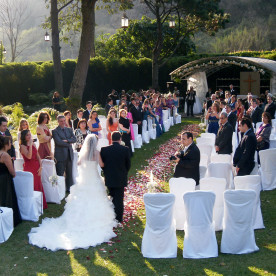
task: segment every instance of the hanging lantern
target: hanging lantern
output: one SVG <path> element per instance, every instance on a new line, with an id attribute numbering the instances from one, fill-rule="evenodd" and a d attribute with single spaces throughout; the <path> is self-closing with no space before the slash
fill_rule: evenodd
<path id="1" fill-rule="evenodd" d="M 124 13 L 121 19 L 121 27 L 125 29 L 128 28 L 129 23 L 129 19 L 128 18 L 126 15 L 126 13 Z"/>
<path id="2" fill-rule="evenodd" d="M 45 38 L 45 41 L 50 41 L 50 37 L 47 31 L 45 34 L 44 40 Z"/>
<path id="3" fill-rule="evenodd" d="M 175 28 L 175 20 L 173 19 L 172 18 L 169 22 L 169 27 L 171 28 Z"/>

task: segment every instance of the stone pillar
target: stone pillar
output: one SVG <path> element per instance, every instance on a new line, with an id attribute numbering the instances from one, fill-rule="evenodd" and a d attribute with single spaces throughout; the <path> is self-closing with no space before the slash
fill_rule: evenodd
<path id="1" fill-rule="evenodd" d="M 276 73 L 272 73 L 272 75 L 270 81 L 270 93 L 274 95 L 275 97 L 276 95 Z"/>

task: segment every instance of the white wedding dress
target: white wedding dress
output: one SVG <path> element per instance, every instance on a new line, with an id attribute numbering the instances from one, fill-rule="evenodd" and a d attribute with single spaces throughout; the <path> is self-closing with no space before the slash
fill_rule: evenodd
<path id="1" fill-rule="evenodd" d="M 66 199 L 65 211 L 59 218 L 45 218 L 39 226 L 30 230 L 29 237 L 29 243 L 36 246 L 54 251 L 59 250 L 71 250 L 79 248 L 87 248 L 91 246 L 95 246 L 107 241 L 116 236 L 113 231 L 113 227 L 117 227 L 113 205 L 107 196 L 103 180 L 97 170 L 98 162 L 94 161 L 84 161 L 79 167 L 79 176 L 76 184 L 71 187 L 70 195 Z"/>

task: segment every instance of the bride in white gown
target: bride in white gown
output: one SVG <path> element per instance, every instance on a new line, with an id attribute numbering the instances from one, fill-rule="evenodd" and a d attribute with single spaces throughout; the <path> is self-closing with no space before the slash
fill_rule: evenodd
<path id="1" fill-rule="evenodd" d="M 95 246 L 104 242 L 108 242 L 112 238 L 116 236 L 113 231 L 113 227 L 117 227 L 117 222 L 115 219 L 115 215 L 112 202 L 108 199 L 103 180 L 99 174 L 97 166 L 100 156 L 97 150 L 97 135 L 91 134 L 86 137 L 83 147 L 80 152 L 79 163 L 79 176 L 76 184 L 71 187 L 70 195 L 66 199 L 67 202 L 64 208 L 64 213 L 59 218 L 45 218 L 39 226 L 30 230 L 29 237 L 29 243 L 34 245 L 54 251 L 62 249 L 69 250 L 80 248 L 87 248 L 91 246 Z"/>

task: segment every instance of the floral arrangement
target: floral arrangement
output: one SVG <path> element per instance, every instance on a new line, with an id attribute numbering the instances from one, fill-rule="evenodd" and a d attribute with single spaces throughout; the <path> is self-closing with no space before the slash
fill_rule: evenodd
<path id="1" fill-rule="evenodd" d="M 52 185 L 53 186 L 57 186 L 58 184 L 58 176 L 57 175 L 53 175 L 49 177 L 49 180 Z"/>
<path id="2" fill-rule="evenodd" d="M 201 130 L 205 129 L 206 128 L 206 124 L 204 123 L 200 123 L 199 126 Z"/>
<path id="3" fill-rule="evenodd" d="M 156 124 L 152 124 L 152 127 L 155 128 L 156 128 Z"/>

